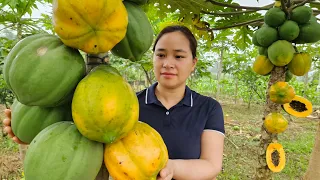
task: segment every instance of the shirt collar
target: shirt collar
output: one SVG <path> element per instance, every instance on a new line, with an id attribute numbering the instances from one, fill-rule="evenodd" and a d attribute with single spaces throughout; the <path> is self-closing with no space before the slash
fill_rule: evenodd
<path id="1" fill-rule="evenodd" d="M 157 82 L 153 84 L 148 88 L 146 89 L 145 102 L 145 104 L 151 104 L 159 102 L 155 94 L 155 89 L 158 83 L 159 82 Z M 178 104 L 184 104 L 184 105 L 192 107 L 193 105 L 193 101 L 192 92 L 191 90 L 187 85 L 185 91 L 185 96 L 183 98 Z"/>

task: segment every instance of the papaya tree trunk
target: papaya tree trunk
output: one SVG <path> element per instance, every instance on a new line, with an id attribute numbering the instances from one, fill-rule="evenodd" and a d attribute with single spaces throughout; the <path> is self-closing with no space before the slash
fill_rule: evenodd
<path id="1" fill-rule="evenodd" d="M 308 79 L 308 74 L 307 72 L 304 76 L 304 85 L 303 98 L 304 96 L 306 99 L 306 95 L 308 88 L 308 83 L 309 77 Z"/>
<path id="2" fill-rule="evenodd" d="M 149 74 L 148 75 L 148 71 L 141 65 L 141 67 L 143 70 L 145 74 L 145 86 L 147 87 L 152 84 L 152 81 Z"/>
<path id="3" fill-rule="evenodd" d="M 320 74 L 319 72 L 319 77 L 317 89 L 317 92 L 320 92 Z"/>
<path id="4" fill-rule="evenodd" d="M 223 67 L 223 62 L 224 50 L 225 49 L 221 48 L 220 55 L 220 59 L 218 63 L 217 78 L 217 88 L 216 99 L 219 99 L 221 88 L 220 80 L 221 80 L 222 71 Z"/>
<path id="5" fill-rule="evenodd" d="M 109 62 L 108 53 L 103 53 L 96 55 L 88 54 L 86 58 L 86 70 L 87 74 L 95 67 L 102 64 L 107 64 Z M 96 180 L 108 180 L 109 178 L 109 174 L 106 167 L 104 163 L 102 163 L 101 168 L 96 178 Z"/>
<path id="6" fill-rule="evenodd" d="M 318 128 L 315 140 L 315 142 L 309 163 L 308 168 L 304 177 L 304 180 L 318 180 L 320 176 L 320 121 L 318 127 Z M 320 119 L 320 116 L 319 117 Z"/>
<path id="7" fill-rule="evenodd" d="M 238 94 L 238 85 L 239 81 L 237 77 L 236 79 L 235 86 L 235 92 L 234 103 L 237 104 Z"/>
<path id="8" fill-rule="evenodd" d="M 272 179 L 272 171 L 270 171 L 267 165 L 266 160 L 266 151 L 268 144 L 272 142 L 273 140 L 277 140 L 277 135 L 272 135 L 270 134 L 265 130 L 263 125 L 264 117 L 268 114 L 272 112 L 280 112 L 281 110 L 281 106 L 271 101 L 269 97 L 268 90 L 272 84 L 273 84 L 279 81 L 284 81 L 285 79 L 285 68 L 283 67 L 275 67 L 272 71 L 270 77 L 268 85 L 266 92 L 266 103 L 264 113 L 262 120 L 261 133 L 260 141 L 258 149 L 258 164 L 256 169 L 255 178 L 253 179 L 262 180 L 267 180 Z"/>

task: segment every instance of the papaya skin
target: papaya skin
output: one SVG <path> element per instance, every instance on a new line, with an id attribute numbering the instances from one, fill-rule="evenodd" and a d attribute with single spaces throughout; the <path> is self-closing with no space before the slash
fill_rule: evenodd
<path id="1" fill-rule="evenodd" d="M 285 117 L 281 114 L 276 112 L 271 112 L 273 113 L 269 113 L 265 118 L 264 122 L 264 126 L 269 133 L 271 133 L 278 134 L 283 132 L 287 129 L 288 125 L 288 122 Z"/>
<path id="2" fill-rule="evenodd" d="M 299 76 L 303 76 L 307 73 L 308 73 L 311 67 L 312 60 L 310 55 L 307 53 L 296 53 L 293 58 L 291 62 L 287 66 L 290 72 L 294 75 Z"/>
<path id="3" fill-rule="evenodd" d="M 295 92 L 292 86 L 290 85 L 286 82 L 279 81 L 272 85 L 271 86 L 269 90 L 269 92 L 270 100 L 274 102 L 275 103 L 279 104 L 283 104 L 291 102 L 292 100 L 295 96 Z"/>
<path id="4" fill-rule="evenodd" d="M 61 0 L 53 0 L 53 26 L 55 31 L 61 39 L 66 45 L 83 51 L 90 54 L 96 54 L 108 52 L 110 50 L 123 39 L 126 33 L 128 24 L 128 14 L 122 0 L 97 0 L 93 3 L 88 0 L 67 0 L 69 1 Z"/>
<path id="5" fill-rule="evenodd" d="M 285 40 L 278 40 L 268 47 L 268 57 L 271 62 L 276 66 L 284 66 L 288 64 L 289 64 L 293 57 L 295 52 L 295 50 L 292 44 L 289 42 Z"/>
<path id="6" fill-rule="evenodd" d="M 258 74 L 261 75 L 266 75 L 270 73 L 274 67 L 274 66 L 270 61 L 265 55 L 260 55 L 256 57 L 256 59 L 253 64 L 253 71 Z"/>
<path id="7" fill-rule="evenodd" d="M 116 69 L 108 65 L 100 65 L 95 68 L 83 79 L 79 83 L 75 91 L 72 102 L 72 116 L 75 123 L 81 134 L 82 134 L 89 139 L 107 144 L 118 140 L 125 136 L 133 128 L 139 117 L 139 103 L 135 93 L 131 87 L 123 78 Z"/>
<path id="8" fill-rule="evenodd" d="M 127 136 L 116 142 L 111 144 L 109 144 L 105 147 L 104 156 L 104 161 L 107 168 L 111 176 L 116 179 L 127 180 L 135 179 L 140 180 L 156 180 L 158 174 L 160 170 L 164 168 L 168 161 L 168 152 L 165 144 L 162 138 L 159 133 L 146 123 L 138 121 L 133 130 L 129 132 Z"/>

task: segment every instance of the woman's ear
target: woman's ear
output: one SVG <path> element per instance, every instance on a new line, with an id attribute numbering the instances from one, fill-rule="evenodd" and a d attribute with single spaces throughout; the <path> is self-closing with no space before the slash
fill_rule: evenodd
<path id="1" fill-rule="evenodd" d="M 196 57 L 194 58 L 193 58 L 192 62 L 193 60 L 192 73 L 195 69 L 196 65 L 198 61 L 198 58 Z"/>

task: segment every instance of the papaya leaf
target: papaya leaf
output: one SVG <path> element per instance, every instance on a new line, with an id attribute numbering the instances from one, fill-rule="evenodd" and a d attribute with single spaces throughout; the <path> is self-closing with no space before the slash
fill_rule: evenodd
<path id="1" fill-rule="evenodd" d="M 0 11 L 0 23 L 7 22 L 11 22 L 13 23 L 18 22 L 18 19 L 15 13 L 13 12 L 9 12 L 1 10 Z"/>
<path id="2" fill-rule="evenodd" d="M 8 5 L 10 4 L 8 3 L 14 3 L 15 5 L 16 1 L 10 0 L 0 0 L 0 5 L 1 9 Z"/>
<path id="3" fill-rule="evenodd" d="M 253 33 L 248 29 L 248 27 L 247 26 L 243 26 L 241 27 L 240 27 L 238 31 L 236 33 L 234 37 L 234 41 L 236 45 L 236 47 L 240 49 L 241 50 L 245 50 L 251 43 L 250 35 Z"/>

